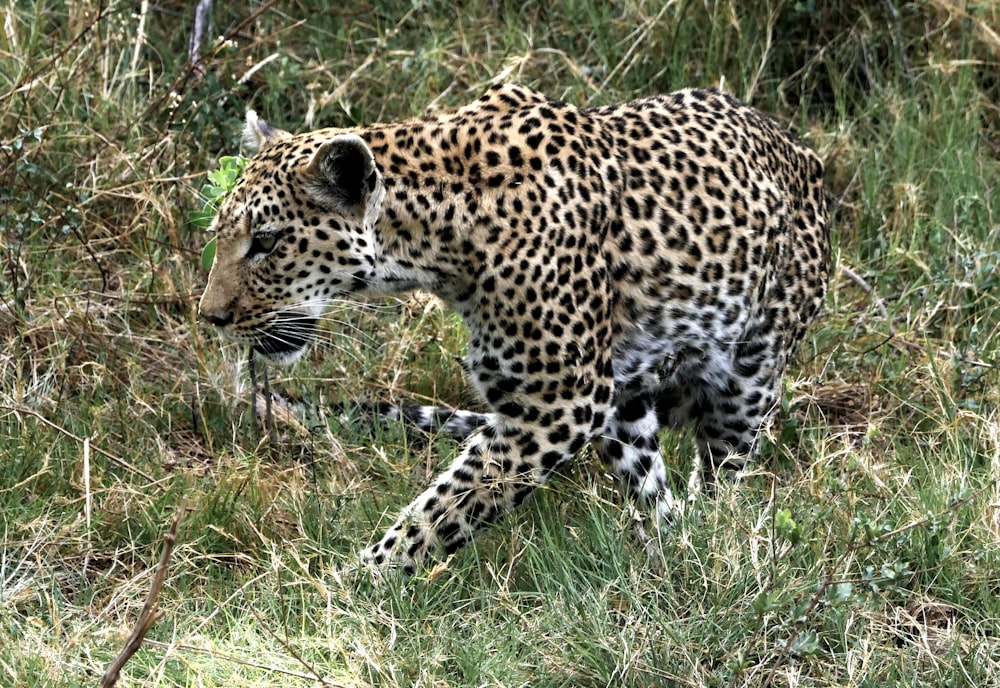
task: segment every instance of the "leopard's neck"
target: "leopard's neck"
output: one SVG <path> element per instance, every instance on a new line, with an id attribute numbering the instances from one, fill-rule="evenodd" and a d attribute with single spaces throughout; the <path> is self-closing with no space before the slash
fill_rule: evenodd
<path id="1" fill-rule="evenodd" d="M 368 141 L 382 175 L 386 191 L 379 220 L 374 228 L 376 241 L 383 259 L 377 271 L 387 291 L 421 288 L 431 291 L 457 307 L 466 299 L 489 262 L 488 245 L 490 235 L 498 235 L 496 229 L 503 220 L 502 197 L 492 184 L 517 174 L 510 166 L 496 162 L 498 151 L 510 149 L 509 137 L 484 136 L 475 124 L 457 115 L 444 120 L 409 122 L 364 130 L 358 133 Z"/>

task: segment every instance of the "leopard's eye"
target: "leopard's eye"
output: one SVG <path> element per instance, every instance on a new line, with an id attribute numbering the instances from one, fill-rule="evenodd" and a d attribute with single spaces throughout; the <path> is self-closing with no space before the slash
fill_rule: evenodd
<path id="1" fill-rule="evenodd" d="M 267 233 L 253 236 L 248 255 L 250 258 L 261 257 L 271 252 L 274 248 L 277 242 L 277 237 L 276 233 Z"/>

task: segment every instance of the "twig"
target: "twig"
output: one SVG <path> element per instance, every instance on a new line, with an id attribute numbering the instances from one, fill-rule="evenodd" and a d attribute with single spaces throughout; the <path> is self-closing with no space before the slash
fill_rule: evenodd
<path id="1" fill-rule="evenodd" d="M 758 67 L 744 95 L 744 99 L 748 102 L 752 100 L 755 94 L 765 70 L 773 45 L 774 32 L 779 14 L 779 9 L 775 8 L 768 13 L 765 38 L 765 42 Z"/>
<path id="2" fill-rule="evenodd" d="M 204 34 L 211 31 L 211 17 L 213 0 L 199 0 L 196 7 L 193 27 L 189 42 L 189 61 L 192 67 L 200 74 L 204 74 L 205 70 L 201 60 L 201 46 L 204 40 Z"/>
<path id="3" fill-rule="evenodd" d="M 54 64 L 68 53 L 76 44 L 80 42 L 109 16 L 114 13 L 123 10 L 116 6 L 105 8 L 99 5 L 97 13 L 93 20 L 86 26 L 61 49 L 47 61 L 30 73 L 20 79 L 18 83 L 0 97 L 0 102 L 5 101 L 17 93 L 24 91 L 29 91 L 34 87 L 40 76 Z"/>
<path id="4" fill-rule="evenodd" d="M 622 71 L 621 77 L 631 68 L 633 57 L 637 50 L 641 50 L 648 46 L 649 36 L 667 11 L 674 3 L 666 2 L 655 17 L 647 20 L 642 27 L 635 30 L 628 38 L 635 37 L 635 39 L 624 56 L 614 67 L 601 84 L 596 93 L 604 92 L 613 79 L 620 77 L 618 73 L 628 61 L 629 65 Z"/>
<path id="5" fill-rule="evenodd" d="M 402 17 L 393 28 L 380 38 L 361 64 L 352 71 L 332 92 L 323 94 L 320 99 L 318 105 L 314 107 L 311 104 L 305 119 L 306 126 L 311 126 L 314 112 L 325 108 L 332 102 L 339 100 L 353 83 L 377 58 L 380 51 L 384 49 L 390 40 L 400 33 L 404 24 L 425 8 L 425 2 L 414 2 L 412 6 Z"/>
<path id="6" fill-rule="evenodd" d="M 269 377 L 267 365 L 262 367 L 263 390 L 265 401 L 265 409 L 266 431 L 269 437 L 269 444 L 273 452 L 276 435 L 276 429 L 272 403 L 272 396 L 269 383 Z"/>
<path id="7" fill-rule="evenodd" d="M 194 389 L 191 395 L 189 401 L 191 413 L 192 429 L 195 436 L 203 440 L 205 439 L 204 426 L 201 414 L 201 402 L 200 385 L 196 379 Z"/>
<path id="8" fill-rule="evenodd" d="M 956 355 L 928 347 L 919 343 L 910 341 L 900 334 L 890 320 L 887 324 L 888 334 L 878 346 L 889 343 L 901 348 L 924 352 L 943 360 L 952 360 Z M 868 294 L 880 316 L 888 321 L 889 315 L 883 299 L 879 296 L 863 277 L 841 262 L 837 262 L 837 269 L 852 282 Z M 991 369 L 996 368 L 995 364 L 965 357 L 959 359 L 967 365 Z"/>
<path id="9" fill-rule="evenodd" d="M 280 57 L 280 53 L 272 53 L 256 63 L 251 67 L 241 76 L 237 79 L 237 83 L 242 85 L 248 83 L 252 78 L 255 73 L 271 62 Z"/>
<path id="10" fill-rule="evenodd" d="M 90 443 L 89 438 L 84 438 L 82 455 L 84 488 L 85 496 L 85 516 L 87 543 L 87 549 L 82 568 L 84 577 L 86 577 L 93 545 L 91 538 L 92 530 L 91 526 L 92 522 L 92 498 L 90 474 L 91 474 L 90 459 Z"/>
<path id="11" fill-rule="evenodd" d="M 257 377 L 256 357 L 251 347 L 248 354 L 248 369 L 251 385 L 251 397 L 250 401 L 251 407 L 251 420 L 255 431 L 261 425 L 257 410 L 257 392 L 258 388 Z"/>
<path id="12" fill-rule="evenodd" d="M 816 591 L 794 623 L 792 630 L 786 642 L 762 683 L 760 684 L 762 688 L 771 688 L 778 672 L 792 654 L 795 645 L 812 613 L 822 600 L 830 586 L 834 581 L 834 573 L 855 551 L 855 544 L 853 540 L 848 542 L 847 548 L 828 569 L 827 574 L 818 586 Z"/>
<path id="13" fill-rule="evenodd" d="M 934 520 L 950 513 L 971 502 L 1000 483 L 1000 478 L 953 502 L 941 511 L 913 521 L 890 532 L 879 534 L 861 543 L 855 534 L 851 535 L 844 550 L 833 564 L 828 568 L 827 573 L 795 622 L 789 637 L 764 680 L 760 685 L 764 688 L 769 688 L 773 683 L 778 671 L 792 654 L 794 646 L 812 613 L 821 602 L 828 589 L 835 581 L 834 574 L 846 562 L 849 557 L 860 551 L 871 548 L 879 542 L 896 538 L 899 534 L 917 528 L 925 526 Z"/>
<path id="14" fill-rule="evenodd" d="M 257 407 L 259 392 L 256 357 L 253 348 L 249 348 L 248 366 L 251 383 L 251 409 L 252 423 L 255 429 L 260 428 L 266 436 L 273 457 L 275 452 L 276 428 L 273 412 L 272 399 L 269 383 L 268 370 L 266 365 L 262 365 L 260 371 L 263 384 L 262 395 L 264 399 L 264 415 L 262 419 Z"/>
<path id="15" fill-rule="evenodd" d="M 85 443 L 85 439 L 80 437 L 51 421 L 35 410 L 22 406 L 0 405 L 0 410 L 32 416 L 44 425 L 51 428 L 80 443 Z M 159 490 L 164 491 L 163 487 L 159 485 L 157 479 L 126 461 L 95 445 L 90 444 L 90 450 L 100 454 L 119 466 L 144 478 L 156 486 Z"/>
<path id="16" fill-rule="evenodd" d="M 287 640 L 280 637 L 268 626 L 267 622 L 253 606 L 249 606 L 249 610 L 257 620 L 261 627 L 266 632 L 273 638 L 298 662 L 312 674 L 308 677 L 314 679 L 320 683 L 325 688 L 346 688 L 345 684 L 331 682 L 319 675 L 315 668 L 292 647 Z"/>
<path id="17" fill-rule="evenodd" d="M 874 291 L 867 281 L 851 268 L 838 261 L 837 267 L 842 274 L 868 294 L 872 299 L 880 315 L 884 318 L 888 319 L 888 312 L 883 301 Z"/>
<path id="18" fill-rule="evenodd" d="M 100 688 L 113 688 L 118 680 L 121 669 L 139 648 L 151 627 L 161 616 L 157 603 L 158 596 L 163 585 L 172 551 L 175 544 L 178 529 L 185 510 L 183 502 L 179 508 L 169 531 L 164 537 L 164 544 L 153 580 L 142 610 L 134 628 L 126 643 L 102 677 Z"/>
<path id="19" fill-rule="evenodd" d="M 159 98 L 150 101 L 140 119 L 144 119 L 160 108 L 166 99 L 171 97 L 171 93 L 181 93 L 195 74 L 200 77 L 204 74 L 189 60 L 185 69 L 175 77 L 169 87 L 162 89 L 162 94 Z M 279 0 L 265 0 L 262 5 L 256 8 L 253 12 L 227 31 L 221 38 L 222 43 L 241 33 L 243 29 L 272 7 Z M 298 23 L 292 26 L 298 26 Z"/>
<path id="20" fill-rule="evenodd" d="M 149 0 L 141 0 L 138 21 L 137 33 L 136 37 L 131 65 L 130 75 L 135 78 L 138 72 L 138 66 L 142 51 L 142 48 L 146 40 L 146 33 L 145 28 L 149 10 Z"/>
<path id="21" fill-rule="evenodd" d="M 893 22 L 893 36 L 898 48 L 905 74 L 909 78 L 913 77 L 910 63 L 904 46 L 901 22 L 901 16 L 899 11 L 892 0 L 885 0 L 887 5 Z"/>

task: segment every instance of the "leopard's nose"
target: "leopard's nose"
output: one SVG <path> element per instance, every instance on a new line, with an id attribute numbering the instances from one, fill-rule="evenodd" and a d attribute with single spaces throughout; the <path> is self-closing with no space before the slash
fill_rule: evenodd
<path id="1" fill-rule="evenodd" d="M 215 326 L 222 327 L 229 325 L 233 322 L 233 311 L 230 309 L 216 311 L 201 309 L 199 311 L 200 317 Z"/>

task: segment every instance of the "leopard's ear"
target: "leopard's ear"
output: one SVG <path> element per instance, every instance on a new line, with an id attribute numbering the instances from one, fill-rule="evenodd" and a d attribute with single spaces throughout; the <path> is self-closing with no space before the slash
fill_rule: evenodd
<path id="1" fill-rule="evenodd" d="M 288 132 L 272 126 L 265 121 L 258 118 L 257 113 L 253 110 L 247 110 L 243 133 L 243 145 L 252 153 L 259 152 L 274 142 L 285 139 L 291 136 Z"/>
<path id="2" fill-rule="evenodd" d="M 320 144 L 307 166 L 307 175 L 312 179 L 317 200 L 337 211 L 346 214 L 367 214 L 375 206 L 380 204 L 384 189 L 372 151 L 360 136 L 353 134 L 338 134 Z"/>

